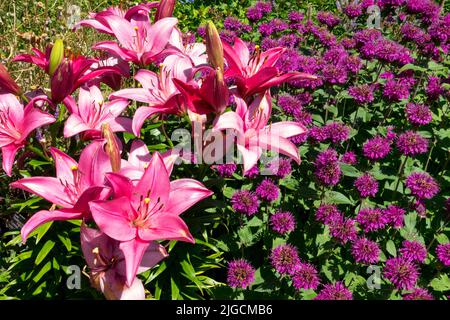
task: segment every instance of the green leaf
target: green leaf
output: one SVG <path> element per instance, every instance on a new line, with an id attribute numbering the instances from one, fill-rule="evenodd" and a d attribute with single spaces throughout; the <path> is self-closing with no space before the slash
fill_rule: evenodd
<path id="1" fill-rule="evenodd" d="M 361 175 L 360 171 L 353 166 L 345 163 L 340 163 L 340 167 L 344 175 L 345 176 L 354 177 L 358 177 Z"/>
<path id="2" fill-rule="evenodd" d="M 401 73 L 405 71 L 410 70 L 422 72 L 426 72 L 428 70 L 422 67 L 417 66 L 413 64 L 406 64 L 397 72 L 400 73 Z"/>
<path id="3" fill-rule="evenodd" d="M 171 294 L 172 300 L 178 300 L 178 299 L 180 295 L 180 291 L 178 286 L 174 279 L 171 276 Z"/>
<path id="4" fill-rule="evenodd" d="M 67 236 L 59 235 L 58 233 L 58 238 L 59 238 L 66 248 L 68 252 L 70 252 L 72 248 L 72 246 L 70 238 L 66 237 Z"/>
<path id="5" fill-rule="evenodd" d="M 386 249 L 388 253 L 395 257 L 397 256 L 396 246 L 395 245 L 393 241 L 392 240 L 388 240 L 386 244 Z"/>
<path id="6" fill-rule="evenodd" d="M 440 277 L 436 278 L 433 279 L 430 283 L 430 285 L 434 290 L 439 291 L 441 292 L 450 290 L 450 280 L 448 275 L 446 274 L 441 274 Z"/>
<path id="7" fill-rule="evenodd" d="M 36 276 L 33 279 L 34 282 L 38 282 L 47 272 L 51 270 L 51 265 L 52 265 L 51 261 L 48 261 L 40 270 Z"/>
<path id="8" fill-rule="evenodd" d="M 45 258 L 55 245 L 55 242 L 51 240 L 47 240 L 47 241 L 42 247 L 37 256 L 35 260 L 35 265 L 39 265 Z"/>
<path id="9" fill-rule="evenodd" d="M 329 203 L 338 204 L 345 204 L 354 205 L 354 201 L 351 200 L 343 194 L 339 192 L 333 191 L 328 191 L 326 195 L 327 199 L 327 200 Z"/>

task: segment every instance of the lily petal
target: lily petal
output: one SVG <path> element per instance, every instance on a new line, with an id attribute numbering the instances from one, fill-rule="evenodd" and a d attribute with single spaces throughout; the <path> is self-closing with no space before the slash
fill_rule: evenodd
<path id="1" fill-rule="evenodd" d="M 123 252 L 125 258 L 126 268 L 126 282 L 128 286 L 131 286 L 135 280 L 138 269 L 143 257 L 146 250 L 149 245 L 149 242 L 141 240 L 138 238 L 128 241 L 120 243 L 120 248 Z"/>
<path id="2" fill-rule="evenodd" d="M 198 202 L 212 195 L 214 193 L 207 189 L 203 184 L 198 181 L 191 179 L 178 179 L 170 183 L 170 188 L 171 190 L 169 200 L 165 209 L 165 211 L 171 214 L 175 215 L 179 215 L 185 211 Z"/>

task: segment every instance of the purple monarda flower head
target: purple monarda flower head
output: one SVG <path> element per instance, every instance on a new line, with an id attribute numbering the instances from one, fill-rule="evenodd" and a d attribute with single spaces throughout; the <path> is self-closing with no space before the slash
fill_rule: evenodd
<path id="1" fill-rule="evenodd" d="M 399 229 L 403 227 L 404 223 L 404 220 L 405 210 L 395 205 L 390 205 L 382 211 L 387 220 L 389 224 L 393 226 L 395 229 Z"/>
<path id="2" fill-rule="evenodd" d="M 342 244 L 344 244 L 350 241 L 354 241 L 357 237 L 357 231 L 355 225 L 355 220 L 342 217 L 331 221 L 329 225 L 331 237 L 332 236 Z"/>
<path id="3" fill-rule="evenodd" d="M 254 281 L 255 277 L 254 276 L 255 270 L 249 262 L 243 259 L 237 259 L 239 260 L 234 260 L 230 262 L 228 266 L 227 277 L 227 282 L 230 287 L 238 288 L 242 288 L 244 289 L 251 285 Z"/>
<path id="4" fill-rule="evenodd" d="M 381 209 L 375 208 L 364 208 L 359 211 L 357 215 L 356 220 L 360 225 L 365 232 L 377 231 L 385 227 L 387 220 Z"/>
<path id="5" fill-rule="evenodd" d="M 278 104 L 279 106 L 286 114 L 291 115 L 293 114 L 294 110 L 299 109 L 303 106 L 302 105 L 300 101 L 295 97 L 291 95 L 287 94 L 283 94 L 278 97 Z"/>
<path id="6" fill-rule="evenodd" d="M 406 116 L 409 122 L 414 125 L 425 125 L 431 122 L 432 120 L 432 114 L 428 106 L 421 104 L 412 103 L 408 103 L 405 108 L 406 114 Z"/>
<path id="7" fill-rule="evenodd" d="M 426 91 L 427 97 L 431 100 L 436 100 L 438 99 L 440 95 L 442 95 L 444 91 L 442 87 L 441 86 L 440 79 L 437 77 L 430 77 L 427 84 Z"/>
<path id="8" fill-rule="evenodd" d="M 316 290 L 319 284 L 319 280 L 318 273 L 316 269 L 312 264 L 306 263 L 299 263 L 299 265 L 294 269 L 296 269 L 295 273 L 292 277 L 292 283 L 294 287 L 298 290 L 305 289 L 311 289 Z"/>
<path id="9" fill-rule="evenodd" d="M 289 175 L 292 171 L 292 169 L 291 160 L 287 158 L 277 158 L 269 163 L 268 167 L 271 173 L 277 177 L 282 179 Z"/>
<path id="10" fill-rule="evenodd" d="M 321 204 L 317 210 L 316 211 L 315 216 L 316 220 L 321 222 L 325 224 L 329 224 L 333 222 L 332 221 L 341 219 L 342 215 L 342 214 L 335 205 L 329 204 Z"/>
<path id="11" fill-rule="evenodd" d="M 415 131 L 408 130 L 398 136 L 397 142 L 396 144 L 401 153 L 408 156 L 413 156 L 419 154 L 426 153 L 428 149 L 428 140 Z"/>
<path id="12" fill-rule="evenodd" d="M 351 151 L 346 151 L 341 157 L 340 161 L 347 164 L 353 165 L 357 163 L 357 157 L 355 153 Z"/>
<path id="13" fill-rule="evenodd" d="M 434 197 L 439 191 L 439 186 L 435 180 L 428 173 L 422 172 L 414 172 L 407 177 L 406 182 L 406 186 L 411 190 L 411 194 L 420 199 L 430 199 Z"/>
<path id="14" fill-rule="evenodd" d="M 259 169 L 260 168 L 256 165 L 252 167 L 244 176 L 249 177 L 247 178 L 252 179 L 258 176 L 260 172 Z"/>
<path id="15" fill-rule="evenodd" d="M 327 25 L 327 27 L 332 28 L 339 24 L 341 19 L 335 16 L 330 12 L 319 11 L 317 14 L 317 18 L 320 23 Z"/>
<path id="16" fill-rule="evenodd" d="M 366 173 L 356 179 L 354 184 L 362 198 L 371 197 L 375 196 L 378 191 L 378 183 L 376 179 L 372 177 L 369 173 Z"/>
<path id="17" fill-rule="evenodd" d="M 404 81 L 400 80 L 391 79 L 386 82 L 386 83 L 384 87 L 383 94 L 384 97 L 391 101 L 399 101 L 403 99 L 407 99 L 409 97 L 410 93 L 410 85 Z"/>
<path id="18" fill-rule="evenodd" d="M 349 138 L 350 128 L 344 124 L 339 122 L 331 122 L 324 127 L 325 132 L 327 136 L 332 142 L 336 144 L 341 143 L 345 141 Z"/>
<path id="19" fill-rule="evenodd" d="M 279 191 L 280 191 L 277 185 L 271 180 L 267 178 L 265 178 L 259 185 L 256 189 L 256 193 L 260 199 L 270 202 L 277 200 L 279 196 Z"/>
<path id="20" fill-rule="evenodd" d="M 415 264 L 410 260 L 406 259 L 402 257 L 395 257 L 387 260 L 384 269 L 383 276 L 388 280 L 398 289 L 411 290 L 415 285 L 419 276 L 419 273 Z"/>
<path id="21" fill-rule="evenodd" d="M 412 292 L 407 294 L 403 296 L 403 300 L 434 300 L 433 296 L 425 289 L 421 288 L 414 288 Z"/>
<path id="22" fill-rule="evenodd" d="M 342 282 L 337 282 L 334 284 L 327 284 L 314 299 L 315 300 L 353 300 L 352 292 L 348 289 L 346 288 Z"/>
<path id="23" fill-rule="evenodd" d="M 415 262 L 423 263 L 425 260 L 427 255 L 427 251 L 425 247 L 422 243 L 415 241 L 411 241 L 405 240 L 402 244 L 403 247 L 399 250 L 402 256 L 405 258 Z"/>
<path id="24" fill-rule="evenodd" d="M 329 84 L 343 84 L 347 82 L 348 76 L 346 68 L 344 66 L 337 64 L 327 64 L 323 67 L 322 72 L 322 76 L 325 82 Z"/>
<path id="25" fill-rule="evenodd" d="M 359 4 L 349 4 L 343 8 L 343 12 L 351 19 L 353 19 L 361 15 L 362 13 L 362 6 Z"/>
<path id="26" fill-rule="evenodd" d="M 371 160 L 376 160 L 381 159 L 387 156 L 391 150 L 391 144 L 389 140 L 381 136 L 377 136 L 375 137 L 370 139 L 365 142 L 363 146 L 363 153 L 365 157 Z"/>
<path id="27" fill-rule="evenodd" d="M 355 261 L 360 263 L 367 264 L 373 264 L 379 262 L 380 249 L 377 243 L 366 238 L 359 238 L 353 242 L 352 247 L 352 254 L 355 259 Z"/>
<path id="28" fill-rule="evenodd" d="M 236 170 L 237 169 L 237 165 L 233 163 L 229 163 L 231 164 L 220 164 L 213 166 L 213 169 L 215 169 L 221 177 L 231 177 Z"/>
<path id="29" fill-rule="evenodd" d="M 239 190 L 234 193 L 231 199 L 232 206 L 235 211 L 241 213 L 245 214 L 250 217 L 258 211 L 259 204 L 257 196 L 252 192 L 248 190 Z"/>
<path id="30" fill-rule="evenodd" d="M 316 166 L 315 174 L 320 183 L 325 185 L 330 186 L 336 185 L 339 181 L 342 173 L 338 161 L 338 156 L 337 152 L 333 149 L 330 148 L 326 150 L 319 153 L 315 162 L 315 168 Z"/>
<path id="31" fill-rule="evenodd" d="M 298 11 L 291 11 L 288 15 L 288 17 L 289 21 L 293 23 L 297 23 L 302 21 L 304 17 L 304 14 Z"/>
<path id="32" fill-rule="evenodd" d="M 295 230 L 296 226 L 296 222 L 295 218 L 293 214 L 289 212 L 277 212 L 270 217 L 270 224 L 273 230 L 278 233 L 283 235 L 291 232 Z"/>
<path id="33" fill-rule="evenodd" d="M 325 141 L 328 137 L 325 127 L 314 126 L 309 129 L 308 134 L 309 138 L 313 141 L 311 142 L 321 142 Z"/>
<path id="34" fill-rule="evenodd" d="M 436 250 L 437 258 L 445 265 L 443 266 L 449 267 L 450 265 L 450 243 L 445 243 L 447 244 L 441 244 L 437 246 Z"/>
<path id="35" fill-rule="evenodd" d="M 286 245 L 281 245 L 273 249 L 270 256 L 270 260 L 272 265 L 279 274 L 286 275 L 288 274 L 291 275 L 295 273 L 296 267 L 300 262 L 298 254 L 297 248 L 289 244 L 284 244 Z"/>
<path id="36" fill-rule="evenodd" d="M 371 86 L 367 84 L 362 84 L 362 85 L 350 87 L 348 91 L 350 96 L 352 96 L 358 104 L 364 104 L 372 102 L 374 99 L 372 86 Z"/>

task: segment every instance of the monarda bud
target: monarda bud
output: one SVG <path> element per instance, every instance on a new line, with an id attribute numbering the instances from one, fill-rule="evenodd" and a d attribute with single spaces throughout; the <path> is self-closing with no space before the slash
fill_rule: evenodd
<path id="1" fill-rule="evenodd" d="M 214 69 L 220 68 L 223 72 L 224 68 L 224 56 L 222 42 L 220 38 L 219 34 L 213 22 L 209 21 L 206 26 L 206 49 L 209 60 Z"/>
<path id="2" fill-rule="evenodd" d="M 57 39 L 54 44 L 51 51 L 49 65 L 49 75 L 52 76 L 62 61 L 64 57 L 64 44 L 62 40 L 61 39 Z"/>
<path id="3" fill-rule="evenodd" d="M 0 63 L 0 90 L 3 90 L 14 95 L 19 96 L 22 94 L 22 91 L 18 84 L 15 82 L 9 74 L 6 68 L 3 64 Z"/>
<path id="4" fill-rule="evenodd" d="M 117 172 L 120 171 L 121 165 L 121 157 L 119 147 L 116 138 L 115 134 L 112 131 L 109 125 L 110 124 L 103 124 L 102 127 L 102 135 L 103 137 L 106 141 L 105 150 L 109 157 L 112 169 L 113 172 Z"/>
<path id="5" fill-rule="evenodd" d="M 164 19 L 162 18 L 172 17 L 175 5 L 176 0 L 161 0 L 157 9 L 155 16 L 154 22 L 156 22 L 159 20 Z"/>

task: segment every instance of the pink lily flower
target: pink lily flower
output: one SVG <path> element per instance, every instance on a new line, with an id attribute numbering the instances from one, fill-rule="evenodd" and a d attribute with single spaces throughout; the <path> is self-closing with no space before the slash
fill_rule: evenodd
<path id="1" fill-rule="evenodd" d="M 239 91 L 240 95 L 244 98 L 257 93 L 262 93 L 271 87 L 278 85 L 287 81 L 306 79 L 316 79 L 317 77 L 306 73 L 298 72 L 292 72 L 281 74 L 275 65 L 285 50 L 285 48 L 279 47 L 270 49 L 264 52 L 260 52 L 258 45 L 252 57 L 247 46 L 241 39 L 236 37 L 233 47 L 225 41 L 222 41 L 224 52 L 224 56 L 226 60 L 228 67 L 225 73 L 225 79 L 229 78 L 234 79 Z"/>
<path id="2" fill-rule="evenodd" d="M 161 67 L 161 72 L 157 74 L 151 71 L 142 69 L 138 71 L 134 78 L 142 85 L 142 88 L 129 88 L 118 91 L 111 95 L 109 99 L 122 98 L 129 99 L 147 103 L 149 106 L 137 108 L 133 118 L 132 131 L 136 136 L 140 136 L 140 131 L 146 119 L 157 113 L 166 114 L 178 114 L 182 113 L 181 104 L 182 106 L 182 98 L 179 91 L 174 85 L 173 80 L 179 78 L 186 82 L 189 77 L 189 72 L 192 66 L 186 59 L 182 60 L 177 60 L 175 65 L 171 63 L 171 55 L 164 62 Z"/>
<path id="3" fill-rule="evenodd" d="M 182 33 L 178 28 L 174 28 L 170 38 L 168 48 L 172 48 L 176 49 L 179 53 L 175 53 L 170 56 L 174 59 L 178 58 L 179 59 L 183 59 L 187 58 L 191 60 L 192 66 L 197 66 L 207 64 L 207 59 L 206 48 L 205 44 L 201 43 L 189 43 L 185 45 L 183 42 L 183 37 Z"/>
<path id="4" fill-rule="evenodd" d="M 122 72 L 120 68 L 116 66 L 102 66 L 92 71 L 92 65 L 99 62 L 98 60 L 81 56 L 71 56 L 63 59 L 55 71 L 50 80 L 51 92 L 51 98 L 54 103 L 60 103 L 82 85 L 90 81 L 97 79 L 97 80 L 106 74 L 112 73 L 122 75 Z M 32 50 L 35 55 L 27 54 L 17 55 L 13 60 L 14 61 L 26 62 L 34 64 L 49 74 L 50 56 L 52 47 L 48 46 L 45 53 L 42 52 L 34 48 Z"/>
<path id="5" fill-rule="evenodd" d="M 21 95 L 22 91 L 18 84 L 12 79 L 4 65 L 0 63 L 0 92 L 3 91 L 7 93 L 11 93 L 17 96 Z"/>
<path id="6" fill-rule="evenodd" d="M 179 215 L 196 203 L 211 195 L 211 191 L 207 189 L 198 181 L 191 179 L 181 179 L 170 182 L 166 167 L 159 153 L 154 153 L 150 162 L 142 177 L 135 186 L 130 179 L 119 174 L 113 173 L 107 174 L 107 179 L 114 191 L 114 199 L 109 201 L 92 201 L 89 205 L 94 219 L 100 230 L 112 238 L 121 242 L 119 246 L 125 255 L 127 285 L 131 287 L 145 252 L 152 241 L 161 240 L 179 240 L 194 243 L 194 239 L 190 233 L 187 226 Z"/>
<path id="7" fill-rule="evenodd" d="M 206 74 L 198 81 L 194 81 L 184 82 L 179 79 L 172 79 L 175 85 L 184 97 L 185 103 L 188 109 L 197 114 L 202 115 L 213 113 L 219 114 L 222 113 L 228 104 L 229 100 L 229 90 L 224 81 L 222 73 L 217 70 L 215 70 L 208 66 L 209 67 L 197 68 L 197 71 L 201 71 Z"/>
<path id="8" fill-rule="evenodd" d="M 154 20 L 155 22 L 163 18 L 170 17 L 173 15 L 174 8 L 175 6 L 176 0 L 160 0 L 159 4 L 156 11 Z"/>
<path id="9" fill-rule="evenodd" d="M 42 111 L 35 107 L 35 102 L 42 101 L 48 101 L 45 96 L 39 96 L 33 99 L 24 107 L 15 95 L 8 93 L 0 94 L 0 147 L 2 151 L 2 166 L 7 175 L 11 177 L 13 163 L 18 150 L 25 146 L 28 135 L 34 130 L 38 128 L 55 122 L 55 118 L 49 114 Z"/>
<path id="10" fill-rule="evenodd" d="M 306 128 L 298 123 L 290 121 L 284 121 L 272 124 L 268 124 L 271 113 L 271 98 L 268 92 L 256 96 L 252 103 L 248 106 L 242 98 L 235 96 L 235 100 L 237 105 L 236 111 L 230 111 L 223 114 L 216 118 L 214 125 L 214 130 L 220 130 L 233 129 L 237 135 L 237 148 L 242 155 L 244 163 L 244 174 L 248 172 L 257 162 L 260 158 L 264 150 L 269 150 L 283 154 L 300 163 L 300 158 L 297 147 L 287 139 L 306 132 Z"/>
<path id="11" fill-rule="evenodd" d="M 122 83 L 122 77 L 129 78 L 130 74 L 130 68 L 128 62 L 125 61 L 118 57 L 112 56 L 106 53 L 104 57 L 99 58 L 98 62 L 93 63 L 90 68 L 90 71 L 94 71 L 102 67 L 114 67 L 119 72 L 109 72 L 102 75 L 90 81 L 90 83 L 95 84 L 99 86 L 100 83 L 104 83 L 114 90 L 120 90 Z"/>
<path id="12" fill-rule="evenodd" d="M 89 219 L 90 215 L 88 203 L 93 200 L 104 199 L 109 196 L 110 189 L 104 186 L 105 173 L 111 171 L 110 161 L 108 156 L 103 149 L 104 141 L 95 141 L 86 147 L 82 152 L 78 163 L 73 159 L 63 152 L 55 148 L 50 148 L 51 154 L 55 162 L 56 172 L 56 178 L 52 177 L 31 177 L 22 179 L 12 183 L 10 187 L 19 188 L 39 196 L 59 207 L 59 209 L 49 211 L 45 210 L 35 213 L 25 224 L 20 231 L 24 242 L 30 233 L 39 226 L 47 222 L 52 221 L 79 219 Z"/>
<path id="13" fill-rule="evenodd" d="M 64 137 L 68 138 L 80 133 L 83 133 L 86 139 L 100 138 L 102 125 L 106 123 L 110 125 L 112 131 L 115 132 L 131 131 L 131 119 L 120 116 L 129 103 L 126 99 L 118 99 L 108 102 L 104 102 L 102 94 L 100 90 L 97 86 L 85 87 L 80 87 L 78 105 L 70 103 L 66 105 L 70 106 L 69 111 L 71 114 L 66 121 L 64 129 Z"/>
<path id="14" fill-rule="evenodd" d="M 94 12 L 89 13 L 89 19 L 82 20 L 76 24 L 74 28 L 75 30 L 81 27 L 90 27 L 95 29 L 99 32 L 104 33 L 111 35 L 114 35 L 114 31 L 109 24 L 108 20 L 103 19 L 103 17 L 111 15 L 120 17 L 130 21 L 134 20 L 136 24 L 140 21 L 148 21 L 148 14 L 152 8 L 156 8 L 158 6 L 158 2 L 153 2 L 151 3 L 143 4 L 139 4 L 130 8 L 130 9 L 126 11 L 119 7 L 113 6 L 98 13 Z"/>
<path id="15" fill-rule="evenodd" d="M 145 290 L 141 280 L 136 277 L 131 286 L 127 286 L 125 272 L 125 260 L 123 252 L 119 248 L 119 242 L 109 237 L 105 234 L 97 230 L 88 227 L 82 224 L 80 237 L 82 250 L 89 269 L 90 281 L 92 286 L 103 293 L 108 300 L 145 300 Z M 141 273 L 152 268 L 163 259 L 169 255 L 164 247 L 156 242 L 151 242 L 144 253 L 142 260 L 138 269 L 138 273 Z"/>
<path id="16" fill-rule="evenodd" d="M 121 169 L 119 173 L 135 182 L 139 181 L 142 177 L 146 169 L 149 165 L 151 160 L 151 155 L 146 144 L 142 141 L 138 140 L 133 140 L 128 157 L 128 160 L 122 160 Z M 161 155 L 167 171 L 170 177 L 170 175 L 176 162 L 180 156 L 177 154 L 173 154 L 171 149 L 170 150 Z"/>
<path id="17" fill-rule="evenodd" d="M 103 41 L 94 45 L 93 49 L 106 51 L 127 61 L 142 65 L 147 65 L 160 57 L 178 20 L 175 18 L 164 18 L 151 25 L 147 18 L 143 20 L 133 20 L 129 21 L 122 17 L 115 15 L 103 15 L 101 18 L 105 25 L 108 25 L 119 43 L 112 41 Z"/>

